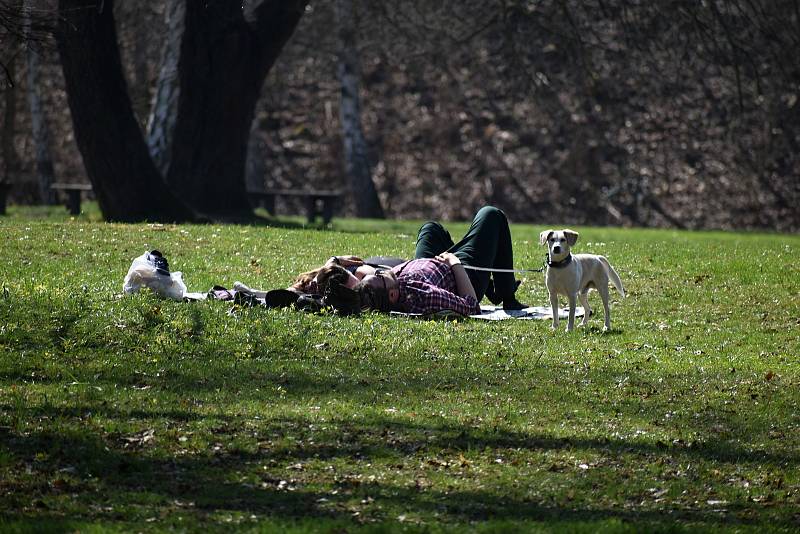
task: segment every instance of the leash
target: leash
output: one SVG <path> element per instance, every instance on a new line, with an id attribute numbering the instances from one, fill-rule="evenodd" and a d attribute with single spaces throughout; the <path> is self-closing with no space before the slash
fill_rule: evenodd
<path id="1" fill-rule="evenodd" d="M 473 266 L 461 264 L 465 269 L 479 271 L 495 272 L 506 273 L 527 273 L 531 272 L 540 273 L 546 269 L 548 261 L 548 257 L 545 253 L 545 259 L 543 264 L 541 268 L 535 269 L 512 269 L 490 268 Z"/>

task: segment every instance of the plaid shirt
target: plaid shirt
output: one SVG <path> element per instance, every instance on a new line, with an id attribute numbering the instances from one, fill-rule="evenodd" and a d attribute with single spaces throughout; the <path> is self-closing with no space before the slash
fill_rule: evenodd
<path id="1" fill-rule="evenodd" d="M 400 296 L 398 304 L 402 311 L 409 313 L 429 314 L 445 310 L 450 310 L 465 316 L 480 313 L 480 307 L 477 300 L 473 296 L 462 297 L 458 296 L 455 276 L 451 267 L 444 263 L 434 259 L 419 259 L 406 262 L 395 267 L 391 270 L 397 275 Z"/>

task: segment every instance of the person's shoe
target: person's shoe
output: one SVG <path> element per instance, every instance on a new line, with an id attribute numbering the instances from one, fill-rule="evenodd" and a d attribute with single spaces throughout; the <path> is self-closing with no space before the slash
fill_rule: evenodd
<path id="1" fill-rule="evenodd" d="M 511 297 L 503 300 L 503 309 L 508 311 L 512 311 L 521 310 L 528 307 L 527 305 L 520 303 L 515 297 Z"/>
<path id="2" fill-rule="evenodd" d="M 155 268 L 158 273 L 166 276 L 170 276 L 169 267 L 168 263 L 166 258 L 164 258 L 161 252 L 157 250 L 153 250 L 148 253 L 146 258 L 148 262 L 152 264 Z"/>
<path id="3" fill-rule="evenodd" d="M 234 304 L 244 307 L 255 307 L 261 304 L 255 294 L 250 292 L 242 291 L 236 291 L 234 294 L 234 298 L 233 300 Z"/>

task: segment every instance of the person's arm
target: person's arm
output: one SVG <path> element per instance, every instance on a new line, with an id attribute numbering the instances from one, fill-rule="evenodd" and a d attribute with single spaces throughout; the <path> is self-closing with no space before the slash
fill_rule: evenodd
<path id="1" fill-rule="evenodd" d="M 338 265 L 346 268 L 353 266 L 360 266 L 364 264 L 363 260 L 360 257 L 352 255 L 348 255 L 344 256 L 331 256 L 326 262 L 323 266 Z"/>
<path id="2" fill-rule="evenodd" d="M 364 264 L 359 266 L 356 270 L 354 274 L 358 279 L 362 279 L 368 275 L 374 275 L 378 269 L 366 264 Z"/>
<path id="3" fill-rule="evenodd" d="M 429 314 L 447 310 L 466 316 L 480 313 L 480 307 L 476 299 L 469 295 L 462 297 L 442 288 L 420 281 L 414 280 L 406 283 L 404 288 L 405 296 L 405 310 L 409 313 Z"/>
<path id="4" fill-rule="evenodd" d="M 463 297 L 471 296 L 473 299 L 477 300 L 477 295 L 465 270 L 459 259 L 454 253 L 444 252 L 436 257 L 436 259 L 445 263 L 450 266 L 455 278 L 456 284 L 456 292 L 458 296 Z"/>

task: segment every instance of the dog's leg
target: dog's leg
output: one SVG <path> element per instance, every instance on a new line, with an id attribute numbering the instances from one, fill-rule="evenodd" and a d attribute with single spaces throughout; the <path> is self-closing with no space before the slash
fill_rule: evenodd
<path id="1" fill-rule="evenodd" d="M 608 283 L 600 286 L 597 289 L 602 301 L 604 309 L 604 317 L 605 321 L 603 330 L 606 331 L 610 330 L 610 313 L 609 298 L 609 294 Z"/>
<path id="2" fill-rule="evenodd" d="M 554 330 L 558 328 L 559 322 L 559 310 L 558 295 L 554 292 L 550 292 L 550 300 L 552 311 L 552 316 L 553 316 L 551 328 Z"/>
<path id="3" fill-rule="evenodd" d="M 584 310 L 584 315 L 582 320 L 580 324 L 582 326 L 586 326 L 588 322 L 591 311 L 588 300 L 588 287 L 579 292 L 579 298 L 582 306 Z"/>
<path id="4" fill-rule="evenodd" d="M 573 293 L 568 295 L 569 303 L 569 315 L 568 320 L 567 331 L 570 332 L 574 329 L 574 321 L 576 304 L 577 298 L 577 294 Z"/>

